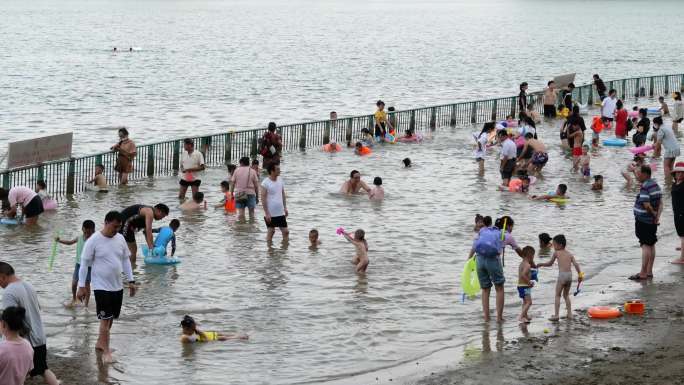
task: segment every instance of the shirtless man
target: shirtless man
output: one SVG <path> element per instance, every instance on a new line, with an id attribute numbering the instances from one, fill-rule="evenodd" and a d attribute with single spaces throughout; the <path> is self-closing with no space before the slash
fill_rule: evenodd
<path id="1" fill-rule="evenodd" d="M 368 254 L 368 245 L 365 239 L 365 233 L 363 229 L 359 229 L 354 232 L 353 238 L 349 233 L 343 233 L 344 237 L 351 243 L 355 246 L 356 251 L 356 255 L 352 258 L 352 264 L 356 265 L 355 269 L 357 273 L 365 273 L 369 263 Z"/>
<path id="2" fill-rule="evenodd" d="M 539 140 L 534 138 L 533 133 L 529 132 L 525 135 L 525 143 L 521 152 L 521 157 L 517 158 L 519 162 L 522 156 L 531 149 L 532 155 L 527 167 L 528 175 L 532 175 L 536 172 L 539 173 L 548 161 L 548 156 L 545 145 Z"/>
<path id="3" fill-rule="evenodd" d="M 572 273 L 571 268 L 574 266 L 578 274 L 578 280 L 582 281 L 584 276 L 579 265 L 572 254 L 565 249 L 566 245 L 566 239 L 562 233 L 553 237 L 552 244 L 555 251 L 550 260 L 544 263 L 537 264 L 537 267 L 550 267 L 558 260 L 559 275 L 558 275 L 555 293 L 554 316 L 548 319 L 555 322 L 559 320 L 559 315 L 560 299 L 562 295 L 565 300 L 567 313 L 566 314 L 567 319 L 571 319 L 572 315 L 571 302 L 569 293 L 572 285 Z"/>
<path id="4" fill-rule="evenodd" d="M 124 237 L 130 252 L 130 259 L 133 266 L 135 265 L 137 253 L 137 247 L 135 233 L 144 228 L 145 239 L 149 250 L 154 250 L 152 224 L 153 220 L 160 220 L 166 217 L 169 213 L 169 208 L 165 204 L 159 203 L 153 207 L 139 204 L 130 206 L 121 211 L 122 221 L 122 225 L 119 231 Z"/>
<path id="5" fill-rule="evenodd" d="M 342 186 L 340 190 L 341 193 L 347 195 L 360 194 L 362 188 L 366 193 L 370 193 L 371 190 L 367 184 L 361 180 L 361 176 L 360 172 L 356 170 L 352 170 L 350 174 L 350 179 L 345 182 Z"/>

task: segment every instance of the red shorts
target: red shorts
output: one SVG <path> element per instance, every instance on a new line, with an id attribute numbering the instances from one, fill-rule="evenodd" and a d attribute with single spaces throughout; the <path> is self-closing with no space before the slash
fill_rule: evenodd
<path id="1" fill-rule="evenodd" d="M 572 155 L 575 156 L 582 156 L 582 148 L 580 147 L 573 147 L 572 151 Z"/>

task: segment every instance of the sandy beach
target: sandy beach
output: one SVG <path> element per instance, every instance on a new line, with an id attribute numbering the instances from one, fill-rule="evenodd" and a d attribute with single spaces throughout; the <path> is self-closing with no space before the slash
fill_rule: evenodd
<path id="1" fill-rule="evenodd" d="M 404 382 L 419 385 L 480 384 L 565 384 L 569 385 L 618 384 L 684 384 L 684 303 L 680 300 L 684 295 L 684 286 L 676 282 L 684 276 L 680 269 L 674 266 L 666 279 L 644 284 L 642 289 L 635 292 L 633 297 L 642 299 L 647 305 L 646 313 L 642 316 L 627 315 L 617 319 L 606 321 L 590 320 L 586 314 L 586 308 L 575 309 L 575 319 L 570 322 L 563 320 L 547 333 L 537 331 L 527 333 L 522 329 L 523 337 L 508 341 L 493 340 L 479 352 L 466 352 L 462 365 L 457 368 L 440 373 L 436 372 L 421 380 Z"/>

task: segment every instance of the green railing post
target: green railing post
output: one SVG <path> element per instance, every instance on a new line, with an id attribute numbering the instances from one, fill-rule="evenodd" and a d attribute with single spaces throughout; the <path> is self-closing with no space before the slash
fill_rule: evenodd
<path id="1" fill-rule="evenodd" d="M 147 176 L 152 178 L 155 174 L 155 156 L 154 145 L 148 145 L 147 148 Z"/>
<path id="2" fill-rule="evenodd" d="M 252 158 L 256 157 L 258 152 L 257 149 L 258 140 L 257 136 L 257 132 L 255 129 L 252 133 L 252 137 L 250 149 L 250 155 Z"/>
<path id="3" fill-rule="evenodd" d="M 497 117 L 497 107 L 498 109 L 497 103 L 497 99 L 494 99 L 492 106 L 491 120 L 494 121 L 496 121 Z"/>
<path id="4" fill-rule="evenodd" d="M 649 80 L 649 96 L 652 97 L 654 96 L 654 77 L 650 77 Z"/>
<path id="5" fill-rule="evenodd" d="M 435 130 L 436 128 L 436 108 L 432 106 L 431 111 L 429 126 L 431 130 Z"/>
<path id="6" fill-rule="evenodd" d="M 173 148 L 172 167 L 173 171 L 178 172 L 180 168 L 180 142 L 179 140 L 175 140 L 173 144 Z"/>
<path id="7" fill-rule="evenodd" d="M 593 86 L 589 86 L 588 98 L 587 101 L 588 105 L 593 105 L 594 101 L 594 90 Z M 581 91 L 580 92 L 581 94 Z"/>
<path id="8" fill-rule="evenodd" d="M 8 171 L 7 171 L 2 174 L 2 187 L 7 190 L 10 188 L 10 183 L 11 173 Z"/>
<path id="9" fill-rule="evenodd" d="M 623 99 L 624 100 L 626 96 L 626 79 L 623 79 L 622 82 L 622 90 L 621 99 Z"/>
<path id="10" fill-rule="evenodd" d="M 684 92 L 684 74 L 682 74 L 680 78 L 680 92 Z"/>
<path id="11" fill-rule="evenodd" d="M 68 166 L 66 189 L 66 194 L 69 195 L 73 195 L 75 191 L 75 158 L 71 158 L 69 161 Z"/>
<path id="12" fill-rule="evenodd" d="M 95 165 L 103 165 L 102 155 L 100 154 L 99 154 L 95 156 Z"/>
<path id="13" fill-rule="evenodd" d="M 43 180 L 45 179 L 44 174 L 44 167 L 41 163 L 41 165 L 39 165 L 37 172 L 37 180 Z"/>
<path id="14" fill-rule="evenodd" d="M 330 141 L 331 127 L 331 123 L 333 123 L 329 120 L 325 122 L 325 126 L 323 136 L 323 145 L 328 144 Z"/>
<path id="15" fill-rule="evenodd" d="M 670 76 L 666 76 L 665 86 L 664 95 L 665 96 L 669 94 L 670 92 L 671 87 Z"/>
<path id="16" fill-rule="evenodd" d="M 227 165 L 231 163 L 232 157 L 232 140 L 233 134 L 234 133 L 230 132 L 225 135 L 225 141 L 224 160 L 224 164 Z"/>
<path id="17" fill-rule="evenodd" d="M 352 137 L 352 130 L 353 122 L 352 118 L 347 118 L 346 121 L 346 127 L 345 138 L 348 145 L 351 145 Z"/>
<path id="18" fill-rule="evenodd" d="M 451 110 L 450 125 L 452 127 L 456 126 L 457 122 L 456 111 L 456 104 L 452 104 L 451 106 Z"/>
<path id="19" fill-rule="evenodd" d="M 409 129 L 413 131 L 415 131 L 416 125 L 415 110 L 411 110 L 410 115 Z"/>
<path id="20" fill-rule="evenodd" d="M 477 123 L 477 102 L 472 102 L 471 115 L 471 120 L 470 118 L 471 124 L 473 124 Z"/>
<path id="21" fill-rule="evenodd" d="M 367 127 L 369 131 L 370 131 L 372 135 L 374 131 L 374 115 L 370 115 L 369 117 L 368 115 L 368 125 Z"/>
<path id="22" fill-rule="evenodd" d="M 514 97 L 510 97 L 511 106 L 511 110 L 510 115 L 514 117 L 516 116 L 517 98 L 516 96 L 512 96 Z"/>
<path id="23" fill-rule="evenodd" d="M 299 147 L 302 151 L 306 149 L 307 129 L 307 124 L 305 123 L 301 125 L 299 143 Z"/>

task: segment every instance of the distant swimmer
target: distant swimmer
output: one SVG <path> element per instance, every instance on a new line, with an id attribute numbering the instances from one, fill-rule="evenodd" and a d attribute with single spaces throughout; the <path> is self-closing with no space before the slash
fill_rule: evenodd
<path id="1" fill-rule="evenodd" d="M 117 48 L 115 46 L 113 49 L 113 52 L 117 52 Z"/>
<path id="2" fill-rule="evenodd" d="M 129 47 L 129 52 L 133 52 L 133 48 L 131 47 Z"/>

